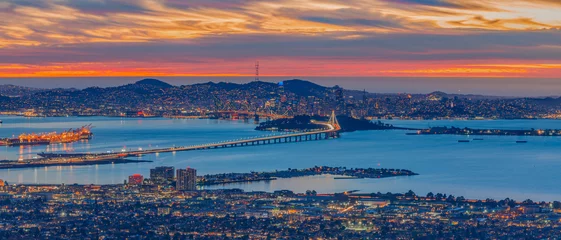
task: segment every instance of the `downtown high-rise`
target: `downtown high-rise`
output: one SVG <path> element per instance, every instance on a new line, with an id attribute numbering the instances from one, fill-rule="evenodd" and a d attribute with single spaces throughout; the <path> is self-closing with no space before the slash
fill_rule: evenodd
<path id="1" fill-rule="evenodd" d="M 176 190 L 178 190 L 191 191 L 196 190 L 196 170 L 192 168 L 188 168 L 186 169 L 177 169 L 176 176 Z"/>

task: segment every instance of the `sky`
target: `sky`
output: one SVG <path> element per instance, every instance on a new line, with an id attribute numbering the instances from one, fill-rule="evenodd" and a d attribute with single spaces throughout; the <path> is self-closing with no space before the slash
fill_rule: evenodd
<path id="1" fill-rule="evenodd" d="M 444 79 L 460 77 L 485 87 L 485 81 L 473 81 L 468 79 L 486 79 L 494 84 L 510 84 L 503 79 L 526 79 L 529 86 L 537 79 L 561 79 L 561 0 L 290 0 L 4 0 L 0 1 L 0 78 L 10 79 L 27 78 L 98 77 L 233 77 L 254 76 L 254 64 L 258 60 L 262 77 L 295 76 L 326 77 L 344 76 L 351 77 L 440 78 Z"/>

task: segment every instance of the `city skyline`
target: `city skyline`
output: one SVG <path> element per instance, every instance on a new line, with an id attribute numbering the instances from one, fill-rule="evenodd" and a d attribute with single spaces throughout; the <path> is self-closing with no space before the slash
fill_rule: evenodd
<path id="1" fill-rule="evenodd" d="M 36 78 L 48 77 L 123 76 L 149 77 L 208 76 L 216 77 L 237 76 L 253 76 L 255 70 L 251 67 L 257 59 L 264 64 L 263 76 L 332 76 L 431 77 L 454 77 L 489 78 L 488 83 L 475 82 L 480 85 L 499 84 L 508 78 L 534 79 L 539 78 L 557 78 L 561 72 L 561 48 L 559 44 L 561 20 L 556 13 L 561 9 L 561 3 L 552 0 L 496 1 L 481 1 L 469 0 L 455 1 L 441 0 L 313 1 L 297 2 L 288 0 L 271 2 L 265 1 L 157 1 L 153 0 L 133 1 L 124 0 L 104 1 L 8 1 L 0 4 L 0 11 L 6 17 L 0 20 L 0 77 L 7 78 L 31 77 Z"/>
<path id="2" fill-rule="evenodd" d="M 457 239 L 561 239 L 561 160 L 561 0 L 98 0 L 0 0 L 0 221 L 0 239 Z"/>

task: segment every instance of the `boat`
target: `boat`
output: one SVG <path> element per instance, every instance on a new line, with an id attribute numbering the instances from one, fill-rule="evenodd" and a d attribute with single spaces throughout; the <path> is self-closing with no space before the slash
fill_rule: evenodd
<path id="1" fill-rule="evenodd" d="M 470 140 L 458 140 L 459 143 L 465 143 L 470 142 Z"/>
<path id="2" fill-rule="evenodd" d="M 516 141 L 516 143 L 526 143 L 529 141 L 523 140 L 520 140 Z"/>

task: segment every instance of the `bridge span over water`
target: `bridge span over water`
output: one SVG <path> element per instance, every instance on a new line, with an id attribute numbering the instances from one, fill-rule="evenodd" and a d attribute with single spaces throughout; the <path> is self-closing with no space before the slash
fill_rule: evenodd
<path id="1" fill-rule="evenodd" d="M 53 154 L 47 153 L 39 154 L 43 157 L 49 158 L 79 158 L 90 161 L 92 160 L 113 158 L 118 159 L 133 156 L 139 156 L 149 154 L 163 153 L 199 150 L 237 147 L 246 146 L 253 146 L 269 144 L 289 143 L 309 141 L 324 140 L 338 138 L 341 128 L 336 118 L 333 112 L 328 122 L 313 122 L 325 126 L 323 129 L 305 132 L 298 132 L 286 134 L 253 138 L 243 139 L 206 144 L 189 146 L 184 146 L 165 148 L 138 150 L 115 153 L 69 153 Z"/>

